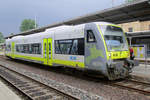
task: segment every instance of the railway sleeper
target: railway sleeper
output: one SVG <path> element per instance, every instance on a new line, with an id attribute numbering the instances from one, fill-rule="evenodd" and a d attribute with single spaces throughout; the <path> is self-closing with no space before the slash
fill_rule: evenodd
<path id="1" fill-rule="evenodd" d="M 24 94 L 28 96 L 30 98 L 36 100 L 44 100 L 42 99 L 47 100 L 47 99 L 56 100 L 71 100 L 69 99 L 73 97 L 71 97 L 60 92 L 60 94 L 58 90 L 53 90 L 53 89 L 35 81 L 31 79 L 28 79 L 26 76 L 22 75 L 18 74 L 20 73 L 14 72 L 13 74 L 13 71 L 5 70 L 5 68 L 0 67 L 0 76 L 4 78 L 6 80 L 16 88 Z M 75 100 L 77 99 L 72 99 Z"/>

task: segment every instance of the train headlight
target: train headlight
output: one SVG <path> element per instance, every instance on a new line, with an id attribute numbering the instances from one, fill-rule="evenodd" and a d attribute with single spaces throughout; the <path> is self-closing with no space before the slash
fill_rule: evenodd
<path id="1" fill-rule="evenodd" d="M 109 53 L 109 57 L 111 57 L 111 53 Z"/>
<path id="2" fill-rule="evenodd" d="M 108 54 L 109 58 L 111 58 L 111 53 Z"/>

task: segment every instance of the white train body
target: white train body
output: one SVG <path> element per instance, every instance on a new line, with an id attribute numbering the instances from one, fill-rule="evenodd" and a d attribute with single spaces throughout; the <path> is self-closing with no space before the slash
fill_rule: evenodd
<path id="1" fill-rule="evenodd" d="M 23 36 L 17 36 L 6 40 L 6 50 L 5 55 L 15 59 L 19 59 L 29 61 L 43 64 L 51 66 L 65 66 L 82 69 L 85 70 L 90 70 L 99 72 L 110 79 L 111 80 L 122 78 L 123 78 L 129 75 L 129 69 L 124 67 L 130 67 L 124 65 L 127 60 L 129 56 L 129 54 L 127 42 L 123 32 L 120 34 L 115 36 L 121 39 L 119 40 L 111 40 L 115 42 L 113 43 L 118 43 L 118 45 L 124 44 L 127 47 L 123 47 L 126 49 L 116 50 L 112 51 L 108 50 L 108 46 L 104 36 L 103 35 L 103 29 L 102 27 L 104 26 L 110 28 L 112 27 L 112 29 L 116 27 L 119 31 L 120 32 L 121 28 L 120 27 L 110 23 L 102 22 L 92 22 L 94 23 L 90 23 L 72 26 L 66 26 L 66 25 L 48 29 L 46 29 L 46 31 L 34 34 Z"/>

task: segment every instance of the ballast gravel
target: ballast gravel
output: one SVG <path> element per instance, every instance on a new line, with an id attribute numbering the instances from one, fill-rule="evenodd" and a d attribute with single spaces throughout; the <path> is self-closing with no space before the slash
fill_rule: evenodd
<path id="1" fill-rule="evenodd" d="M 104 100 L 101 96 L 95 95 L 86 91 L 79 89 L 63 83 L 58 82 L 54 80 L 49 79 L 37 74 L 33 73 L 30 71 L 25 70 L 17 68 L 18 67 L 13 67 L 13 65 L 7 64 L 0 61 L 0 65 L 2 65 L 10 69 L 18 72 L 33 79 L 45 84 L 46 85 L 47 85 L 56 89 L 63 92 L 78 98 L 81 100 Z"/>
<path id="2" fill-rule="evenodd" d="M 31 63 L 16 61 L 15 62 L 7 58 L 0 58 L 0 64 L 9 64 L 11 68 L 19 70 L 23 70 L 27 73 L 28 71 L 31 75 L 32 72 L 32 76 L 38 77 L 37 76 L 43 77 L 49 80 L 52 80 L 59 83 L 66 85 L 66 84 L 73 88 L 75 91 L 71 93 L 73 93 L 73 95 L 80 95 L 82 99 L 83 100 L 89 100 L 89 99 L 84 97 L 82 93 L 78 92 L 76 92 L 75 93 L 76 89 L 80 91 L 81 90 L 88 94 L 96 94 L 96 96 L 104 97 L 99 99 L 110 100 L 150 100 L 147 97 L 142 94 L 137 93 L 128 91 L 129 90 L 125 90 L 115 87 L 114 87 L 107 85 L 103 84 L 99 81 L 95 81 L 82 78 L 75 75 L 74 76 L 62 73 L 54 72 L 56 71 L 51 71 L 51 67 L 49 66 L 47 66 L 35 64 L 32 65 Z M 59 86 L 52 82 L 56 87 L 60 87 Z M 70 92 L 71 89 L 70 88 L 68 89 L 64 89 L 67 90 Z M 45 67 L 49 67 L 50 68 L 45 68 Z M 45 80 L 40 80 L 43 81 Z M 61 90 L 61 87 L 60 88 Z"/>

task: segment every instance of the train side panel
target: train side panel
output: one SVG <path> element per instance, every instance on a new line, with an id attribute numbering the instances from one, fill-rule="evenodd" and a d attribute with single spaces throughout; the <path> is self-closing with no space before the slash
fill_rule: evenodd
<path id="1" fill-rule="evenodd" d="M 72 67 L 79 68 L 84 68 L 84 54 L 82 55 L 78 55 L 72 54 L 74 55 L 68 54 L 56 54 L 55 49 L 55 42 L 59 40 L 61 41 L 61 40 L 63 41 L 71 39 L 72 40 L 77 40 L 82 38 L 84 41 L 84 32 L 82 24 L 81 26 L 75 26 L 77 27 L 72 26 L 70 27 L 65 27 L 53 29 L 49 29 L 42 33 L 35 34 L 26 36 L 18 37 L 19 38 L 10 39 L 10 41 L 11 51 L 7 52 L 6 55 L 12 58 L 19 59 L 27 61 L 36 62 L 34 63 L 39 63 L 51 66 L 61 66 L 59 65 Z M 21 46 L 28 45 L 35 44 L 41 44 L 41 53 L 39 54 L 32 54 L 28 52 L 17 51 L 17 46 Z M 50 38 L 50 42 L 48 42 L 49 40 Z M 46 47 L 45 45 L 46 42 Z M 20 48 L 22 47 L 18 47 Z M 84 45 L 83 46 L 84 48 Z"/>
<path id="2" fill-rule="evenodd" d="M 83 49 L 84 47 L 84 25 L 80 25 L 78 26 L 71 26 L 67 28 L 69 29 L 56 30 L 54 33 L 54 40 L 53 42 L 54 46 L 53 51 L 54 49 L 53 54 L 53 65 L 58 66 L 63 65 L 61 66 L 65 66 L 77 68 L 84 68 L 84 56 L 83 52 L 85 51 L 78 53 L 79 49 Z M 78 43 L 82 42 L 81 44 Z M 83 48 L 81 48 L 82 45 Z M 79 46 L 80 45 L 80 48 Z"/>

